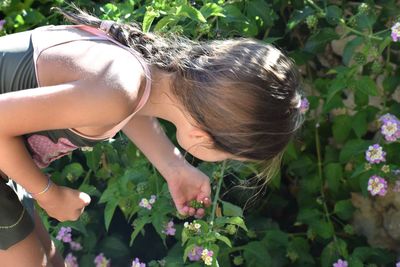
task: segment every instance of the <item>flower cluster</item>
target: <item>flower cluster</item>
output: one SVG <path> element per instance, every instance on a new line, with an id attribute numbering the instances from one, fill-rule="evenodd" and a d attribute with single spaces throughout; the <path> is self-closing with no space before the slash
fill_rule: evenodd
<path id="1" fill-rule="evenodd" d="M 71 228 L 72 227 L 61 227 L 56 237 L 56 239 L 61 241 L 65 243 L 70 243 L 72 241 Z"/>
<path id="2" fill-rule="evenodd" d="M 154 204 L 156 200 L 156 196 L 155 195 L 151 195 L 150 199 L 149 200 L 145 198 L 142 198 L 139 204 L 139 206 L 147 209 L 150 210 L 152 209 L 152 205 Z"/>
<path id="3" fill-rule="evenodd" d="M 212 265 L 212 259 L 213 261 L 212 255 L 213 257 L 213 251 L 206 249 L 205 248 L 202 252 L 202 256 L 201 257 L 205 264 L 206 265 Z"/>
<path id="4" fill-rule="evenodd" d="M 387 113 L 379 118 L 379 120 L 381 123 L 381 132 L 384 136 L 387 141 L 391 142 L 395 141 L 400 138 L 400 122 L 397 117 L 391 114 Z"/>
<path id="5" fill-rule="evenodd" d="M 56 239 L 61 241 L 65 243 L 69 243 L 71 250 L 76 251 L 78 251 L 82 249 L 82 248 L 81 244 L 72 240 L 72 233 L 71 235 L 72 230 L 71 227 L 61 227 L 56 237 Z"/>
<path id="6" fill-rule="evenodd" d="M 72 240 L 72 231 L 71 227 L 61 227 L 58 233 L 57 234 L 56 239 L 61 241 L 70 245 L 70 249 L 74 251 L 78 251 L 82 249 L 82 245 L 79 243 Z M 67 266 L 68 267 L 78 267 L 77 259 L 72 253 L 68 253 L 65 259 L 65 262 Z"/>
<path id="7" fill-rule="evenodd" d="M 384 152 L 382 147 L 378 144 L 373 144 L 375 145 L 369 146 L 369 147 L 365 154 L 366 158 L 367 161 L 372 164 L 376 164 L 381 162 L 385 162 L 385 160 L 386 152 Z"/>
<path id="8" fill-rule="evenodd" d="M 340 259 L 335 263 L 334 262 L 333 267 L 348 267 L 348 262 L 344 260 Z"/>
<path id="9" fill-rule="evenodd" d="M 94 261 L 96 267 L 110 267 L 110 260 L 105 257 L 103 253 L 98 254 L 95 258 Z"/>
<path id="10" fill-rule="evenodd" d="M 77 267 L 79 266 L 78 264 L 77 259 L 72 253 L 68 253 L 65 259 L 65 261 L 66 267 Z"/>
<path id="11" fill-rule="evenodd" d="M 190 261 L 199 261 L 201 259 L 203 250 L 203 247 L 199 246 L 195 246 L 188 254 L 188 257 Z"/>
<path id="12" fill-rule="evenodd" d="M 372 176 L 371 176 L 368 182 L 368 188 L 367 188 L 373 196 L 377 195 L 384 196 L 387 192 L 387 183 L 385 179 L 379 176 L 375 175 L 374 175 Z"/>
<path id="13" fill-rule="evenodd" d="M 199 261 L 200 259 L 203 260 L 205 265 L 212 265 L 213 257 L 212 259 L 213 254 L 214 254 L 212 250 L 204 249 L 204 248 L 200 246 L 196 246 L 188 253 L 188 257 L 190 261 Z"/>
<path id="14" fill-rule="evenodd" d="M 185 222 L 184 224 L 184 228 L 188 230 L 190 232 L 188 233 L 196 234 L 200 233 L 201 229 L 200 231 L 201 225 L 195 221 L 194 221 L 191 223 Z"/>
<path id="15" fill-rule="evenodd" d="M 391 34 L 392 40 L 395 42 L 400 41 L 400 22 L 395 23 L 391 28 L 391 32 L 392 30 Z"/>
<path id="16" fill-rule="evenodd" d="M 300 104 L 300 108 L 299 106 L 300 113 L 304 114 L 305 113 L 308 111 L 309 107 L 309 103 L 308 99 L 304 97 L 304 98 L 301 99 Z"/>
<path id="17" fill-rule="evenodd" d="M 141 263 L 138 258 L 135 258 L 132 262 L 132 263 L 131 267 L 146 267 L 146 264 L 145 263 Z"/>
<path id="18" fill-rule="evenodd" d="M 161 232 L 167 235 L 174 236 L 176 232 L 176 229 L 174 227 L 174 223 L 172 220 L 170 221 L 166 224 L 165 229 Z"/>

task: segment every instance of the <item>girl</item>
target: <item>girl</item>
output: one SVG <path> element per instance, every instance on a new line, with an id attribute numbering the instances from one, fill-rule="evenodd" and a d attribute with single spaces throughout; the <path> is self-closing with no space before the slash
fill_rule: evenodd
<path id="1" fill-rule="evenodd" d="M 190 165 L 166 137 L 156 118 L 168 120 L 176 126 L 177 140 L 181 147 L 197 158 L 206 161 L 221 161 L 227 159 L 246 160 L 269 164 L 278 162 L 282 151 L 301 122 L 299 82 L 298 74 L 291 60 L 274 47 L 254 40 L 242 39 L 197 43 L 181 38 L 166 38 L 141 32 L 137 24 L 122 24 L 110 21 L 102 21 L 81 11 L 73 12 L 59 11 L 77 25 L 42 27 L 31 31 L 0 37 L 0 91 L 0 168 L 13 182 L 0 182 L 0 260 L 3 266 L 64 266 L 62 258 L 56 253 L 35 211 L 27 204 L 23 207 L 14 192 L 18 193 L 23 201 L 29 200 L 21 192 L 21 185 L 49 215 L 61 221 L 77 219 L 91 200 L 87 194 L 52 183 L 40 170 L 78 147 L 90 146 L 113 137 L 120 129 L 129 137 L 166 179 L 174 202 L 180 214 L 202 217 L 205 209 L 188 208 L 187 202 L 194 199 L 210 204 L 210 187 L 208 177 Z"/>

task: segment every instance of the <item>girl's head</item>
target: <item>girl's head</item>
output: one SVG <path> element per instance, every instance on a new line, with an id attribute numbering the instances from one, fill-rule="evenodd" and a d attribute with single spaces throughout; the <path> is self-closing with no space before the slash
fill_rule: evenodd
<path id="1" fill-rule="evenodd" d="M 292 61 L 273 45 L 250 39 L 219 40 L 208 42 L 195 42 L 179 37 L 172 37 L 164 38 L 155 34 L 145 34 L 141 32 L 137 24 L 124 24 L 114 23 L 109 30 L 109 34 L 118 41 L 140 52 L 149 64 L 172 75 L 171 91 L 201 130 L 208 134 L 212 142 L 213 149 L 224 151 L 237 157 L 259 162 L 270 162 L 278 159 L 291 138 L 302 122 L 302 115 L 300 109 L 301 94 L 300 90 L 301 86 L 299 75 Z M 101 20 L 83 13 L 76 14 L 60 11 L 74 22 L 100 27 Z"/>

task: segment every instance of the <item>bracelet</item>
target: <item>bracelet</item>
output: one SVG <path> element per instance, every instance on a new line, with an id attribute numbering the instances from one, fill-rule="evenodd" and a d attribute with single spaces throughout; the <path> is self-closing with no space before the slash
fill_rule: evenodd
<path id="1" fill-rule="evenodd" d="M 37 193 L 30 193 L 30 192 L 28 193 L 32 196 L 36 196 L 41 195 L 47 192 L 50 188 L 52 184 L 52 182 L 50 178 L 50 175 L 46 175 L 48 178 L 48 182 L 45 188 L 41 191 Z"/>

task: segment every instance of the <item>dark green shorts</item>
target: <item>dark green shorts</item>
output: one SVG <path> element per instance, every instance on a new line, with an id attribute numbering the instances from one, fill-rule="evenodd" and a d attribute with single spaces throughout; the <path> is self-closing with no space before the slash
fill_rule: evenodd
<path id="1" fill-rule="evenodd" d="M 0 178 L 0 249 L 5 250 L 27 237 L 34 229 L 34 223 L 31 214 L 33 211 L 33 203 L 32 199 L 28 198 L 25 191 L 10 180 L 8 183 L 2 178 Z M 28 209 L 20 202 L 22 201 L 28 208 Z"/>

